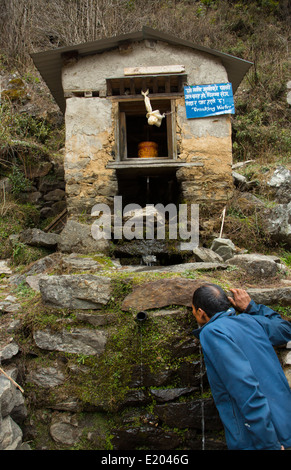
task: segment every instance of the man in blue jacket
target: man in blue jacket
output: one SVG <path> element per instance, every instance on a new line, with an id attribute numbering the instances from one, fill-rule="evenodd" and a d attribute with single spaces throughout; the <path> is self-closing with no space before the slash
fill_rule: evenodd
<path id="1" fill-rule="evenodd" d="M 204 284 L 193 293 L 193 313 L 200 327 L 192 333 L 199 338 L 202 349 L 211 391 L 225 429 L 225 435 L 228 448 L 234 450 L 279 450 L 291 447 L 291 391 L 273 346 L 282 345 L 291 340 L 291 323 L 282 319 L 280 315 L 264 305 L 257 305 L 243 289 L 231 289 L 234 298 L 228 297 L 220 287 L 212 284 Z M 241 313 L 237 315 L 236 310 Z"/>

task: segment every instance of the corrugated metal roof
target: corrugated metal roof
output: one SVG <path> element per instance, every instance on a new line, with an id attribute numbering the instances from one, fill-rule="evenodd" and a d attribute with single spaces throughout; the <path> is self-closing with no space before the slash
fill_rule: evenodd
<path id="1" fill-rule="evenodd" d="M 117 47 L 124 42 L 147 40 L 158 40 L 166 42 L 173 45 L 183 46 L 205 52 L 220 58 L 227 71 L 229 80 L 232 84 L 234 94 L 243 78 L 253 63 L 219 51 L 217 51 L 203 46 L 197 45 L 191 42 L 148 27 L 144 27 L 139 31 L 76 45 L 69 46 L 37 53 L 31 54 L 32 60 L 49 88 L 56 102 L 64 114 L 66 105 L 62 86 L 61 71 L 63 63 L 62 60 L 62 54 L 66 52 L 77 51 L 79 56 L 91 55 L 95 53 L 100 53 Z"/>

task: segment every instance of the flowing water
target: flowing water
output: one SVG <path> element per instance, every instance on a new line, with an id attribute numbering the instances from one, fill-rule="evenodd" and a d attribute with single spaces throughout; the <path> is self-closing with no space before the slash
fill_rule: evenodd
<path id="1" fill-rule="evenodd" d="M 141 360 L 140 361 L 140 385 L 142 388 L 143 384 L 143 354 L 142 333 L 142 327 L 139 327 L 140 331 L 140 356 Z"/>
<path id="2" fill-rule="evenodd" d="M 142 311 L 137 314 L 136 319 L 140 333 L 140 376 L 141 388 L 143 385 L 143 331 L 142 333 L 143 327 L 143 323 L 146 319 L 147 321 L 147 313 Z"/>
<path id="3" fill-rule="evenodd" d="M 199 342 L 200 367 L 200 383 L 201 403 L 201 427 L 202 441 L 201 446 L 202 444 L 202 450 L 205 450 L 205 418 L 204 411 L 203 384 L 203 358 L 201 345 Z"/>

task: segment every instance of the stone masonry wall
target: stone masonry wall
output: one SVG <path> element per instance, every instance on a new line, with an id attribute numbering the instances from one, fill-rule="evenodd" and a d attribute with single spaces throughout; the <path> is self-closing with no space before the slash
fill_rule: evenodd
<path id="1" fill-rule="evenodd" d="M 112 158 L 111 154 L 113 145 L 113 129 L 111 113 L 111 101 L 100 98 L 71 98 L 67 100 L 66 123 L 66 153 L 64 166 L 65 170 L 66 189 L 68 209 L 69 213 L 75 210 L 77 213 L 90 212 L 91 208 L 97 203 L 106 203 L 110 205 L 110 200 L 117 192 L 117 183 L 114 170 L 109 170 L 105 168 L 108 161 Z"/>
<path id="2" fill-rule="evenodd" d="M 187 201 L 199 203 L 208 201 L 215 202 L 224 202 L 231 197 L 233 190 L 232 169 L 231 171 L 232 159 L 231 120 L 229 115 L 211 117 L 199 119 L 186 119 L 185 112 L 184 100 L 182 99 L 177 101 L 177 131 L 179 146 L 179 158 L 185 160 L 190 163 L 195 162 L 198 166 L 180 168 L 177 172 L 177 176 L 182 188 L 182 198 Z"/>
<path id="3" fill-rule="evenodd" d="M 94 90 L 99 92 L 99 97 L 86 98 L 74 97 L 66 99 L 66 144 L 65 171 L 67 202 L 69 214 L 89 213 L 95 203 L 103 202 L 110 205 L 118 190 L 115 170 L 106 169 L 106 164 L 116 156 L 115 125 L 116 105 L 106 98 L 106 78 L 123 77 L 125 67 L 157 64 L 162 65 L 183 64 L 185 68 L 189 83 L 201 84 L 215 82 L 228 82 L 227 74 L 219 59 L 207 54 L 185 48 L 173 46 L 160 42 L 145 41 L 131 45 L 125 54 L 117 49 L 96 55 L 85 57 L 63 67 L 63 88 L 66 93 L 79 90 Z M 217 201 L 225 201 L 231 193 L 232 184 L 231 169 L 232 158 L 231 145 L 231 124 L 229 116 L 220 116 L 213 118 L 195 119 L 187 120 L 183 98 L 176 100 L 178 161 L 183 160 L 197 165 L 181 167 L 177 172 L 177 178 L 181 185 L 181 199 L 188 202 Z"/>

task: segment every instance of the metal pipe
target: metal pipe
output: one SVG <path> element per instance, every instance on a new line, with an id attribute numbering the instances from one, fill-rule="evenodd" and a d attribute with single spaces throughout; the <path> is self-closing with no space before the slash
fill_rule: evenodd
<path id="1" fill-rule="evenodd" d="M 135 320 L 140 324 L 141 324 L 146 320 L 147 320 L 148 317 L 146 312 L 142 311 L 141 311 L 137 313 Z"/>

